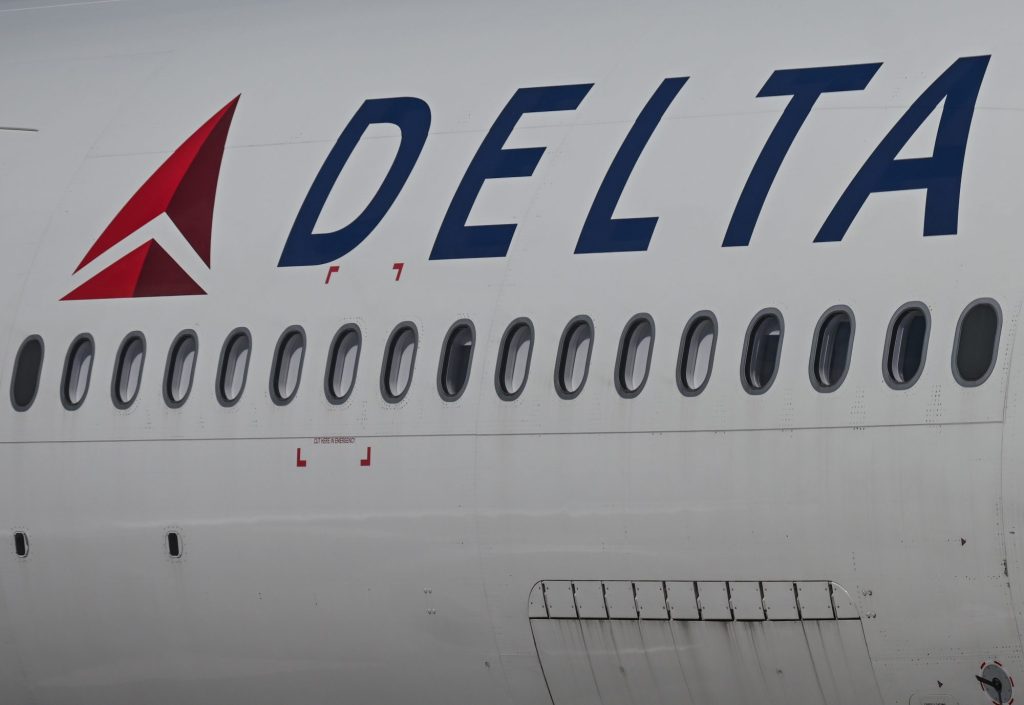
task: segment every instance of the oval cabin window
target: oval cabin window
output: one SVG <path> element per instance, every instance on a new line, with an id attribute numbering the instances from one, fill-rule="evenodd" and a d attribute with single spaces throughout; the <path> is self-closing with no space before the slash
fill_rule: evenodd
<path id="1" fill-rule="evenodd" d="M 145 355 L 145 342 L 143 336 L 139 333 L 132 333 L 127 336 L 120 346 L 115 362 L 112 395 L 115 406 L 123 409 L 129 407 L 136 399 L 140 389 Z"/>
<path id="2" fill-rule="evenodd" d="M 568 399 L 575 398 L 582 390 L 587 378 L 594 332 L 592 323 L 589 318 L 582 317 L 570 322 L 562 336 L 556 370 L 556 388 L 560 396 Z"/>
<path id="3" fill-rule="evenodd" d="M 710 314 L 701 313 L 694 316 L 684 330 L 681 344 L 678 375 L 679 390 L 685 395 L 694 396 L 703 391 L 709 381 L 713 364 L 717 332 L 717 325 L 714 317 Z"/>
<path id="4" fill-rule="evenodd" d="M 88 392 L 94 356 L 94 344 L 92 338 L 87 335 L 81 335 L 75 339 L 69 347 L 62 376 L 61 389 L 62 402 L 67 409 L 72 410 L 78 409 L 84 401 Z"/>
<path id="5" fill-rule="evenodd" d="M 42 340 L 39 336 L 31 336 L 23 342 L 16 355 L 11 388 L 11 399 L 13 407 L 18 411 L 25 411 L 32 405 L 36 397 L 38 390 L 44 354 L 44 348 Z"/>
<path id="6" fill-rule="evenodd" d="M 383 395 L 386 401 L 393 403 L 397 402 L 404 398 L 409 389 L 412 380 L 417 344 L 417 334 L 415 328 L 410 324 L 402 324 L 395 329 L 389 339 L 386 349 L 385 363 L 382 367 L 382 378 L 381 383 Z"/>
<path id="7" fill-rule="evenodd" d="M 180 534 L 175 531 L 171 531 L 166 534 L 168 554 L 171 558 L 180 558 L 182 554 L 182 544 Z"/>
<path id="8" fill-rule="evenodd" d="M 815 338 L 815 345 L 811 362 L 812 382 L 818 391 L 827 392 L 837 389 L 844 380 L 848 370 L 851 357 L 854 325 L 851 313 L 845 307 L 828 313 L 819 321 Z"/>
<path id="9" fill-rule="evenodd" d="M 645 384 L 649 371 L 654 335 L 654 325 L 649 316 L 642 315 L 633 318 L 626 326 L 621 338 L 616 366 L 616 386 L 621 396 L 628 398 L 637 396 Z"/>
<path id="10" fill-rule="evenodd" d="M 895 389 L 905 389 L 911 387 L 917 380 L 922 372 L 926 356 L 929 331 L 929 317 L 923 305 L 912 304 L 905 306 L 896 314 L 891 322 L 887 338 L 886 355 L 884 370 L 887 383 Z"/>
<path id="11" fill-rule="evenodd" d="M 294 397 L 298 390 L 304 358 L 305 344 L 305 335 L 301 328 L 296 327 L 288 329 L 281 337 L 275 352 L 270 387 L 271 395 L 275 403 L 282 405 L 289 403 Z"/>
<path id="12" fill-rule="evenodd" d="M 197 358 L 198 346 L 197 336 L 191 330 L 179 334 L 172 344 L 168 357 L 168 361 L 164 381 L 164 389 L 166 402 L 173 408 L 179 407 L 185 403 L 191 391 Z"/>
<path id="13" fill-rule="evenodd" d="M 961 316 L 957 330 L 954 349 L 954 375 L 959 383 L 965 386 L 978 386 L 988 378 L 995 366 L 997 356 L 1001 324 L 1001 315 L 998 305 L 990 299 L 970 304 Z"/>
<path id="14" fill-rule="evenodd" d="M 466 388 L 470 375 L 475 339 L 475 333 L 471 322 L 465 321 L 454 324 L 446 337 L 442 352 L 438 375 L 438 387 L 441 397 L 446 401 L 454 401 L 458 399 Z"/>
<path id="15" fill-rule="evenodd" d="M 237 403 L 241 397 L 246 383 L 248 366 L 251 349 L 251 338 L 247 330 L 238 330 L 231 333 L 225 343 L 222 353 L 218 374 L 217 392 L 219 401 L 226 406 L 231 406 Z"/>
<path id="16" fill-rule="evenodd" d="M 527 320 L 523 319 L 514 322 L 510 325 L 503 336 L 499 351 L 499 360 L 496 370 L 496 387 L 499 397 L 508 401 L 515 400 L 521 393 L 527 381 L 532 352 L 534 334 L 532 324 Z"/>
<path id="17" fill-rule="evenodd" d="M 361 337 L 359 329 L 354 324 L 343 328 L 336 334 L 329 353 L 325 385 L 325 389 L 329 402 L 336 404 L 344 403 L 349 397 L 354 387 L 355 382 L 361 346 Z"/>
<path id="18" fill-rule="evenodd" d="M 753 394 L 763 393 L 771 386 L 776 375 L 781 351 L 783 328 L 781 316 L 775 312 L 768 312 L 757 315 L 749 328 L 746 339 L 742 381 L 747 391 Z"/>

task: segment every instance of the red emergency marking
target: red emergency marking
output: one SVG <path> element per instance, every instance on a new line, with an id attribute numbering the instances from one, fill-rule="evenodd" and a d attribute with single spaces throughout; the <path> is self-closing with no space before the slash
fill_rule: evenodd
<path id="1" fill-rule="evenodd" d="M 367 467 L 371 466 L 371 456 L 372 448 L 367 446 L 366 453 L 366 457 L 360 460 L 360 467 Z"/>
<path id="2" fill-rule="evenodd" d="M 404 262 L 397 262 L 393 264 L 393 270 L 396 272 L 395 281 L 399 281 L 404 267 Z"/>
<path id="3" fill-rule="evenodd" d="M 307 461 L 302 458 L 302 453 L 301 448 L 296 448 L 296 468 L 303 468 L 307 467 Z"/>
<path id="4" fill-rule="evenodd" d="M 328 270 L 325 281 L 325 285 L 329 284 L 333 274 L 338 272 L 341 268 L 337 265 L 331 265 Z"/>

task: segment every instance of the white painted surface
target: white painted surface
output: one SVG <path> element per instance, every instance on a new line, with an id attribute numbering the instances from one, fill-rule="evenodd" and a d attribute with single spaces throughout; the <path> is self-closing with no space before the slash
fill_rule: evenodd
<path id="1" fill-rule="evenodd" d="M 7 399 L 15 350 L 27 334 L 42 334 L 47 351 L 39 398 L 26 414 L 0 403 L 0 523 L 12 547 L 0 554 L 0 702 L 64 705 L 161 703 L 550 704 L 528 616 L 530 590 L 539 580 L 833 581 L 846 587 L 861 617 L 801 651 L 777 652 L 790 687 L 846 703 L 859 674 L 873 671 L 884 703 L 923 702 L 941 683 L 951 702 L 978 703 L 977 664 L 998 657 L 1012 673 L 1022 673 L 1024 485 L 1023 353 L 1013 346 L 1021 300 L 1020 112 L 1024 105 L 1019 4 L 1010 2 L 710 3 L 392 3 L 154 0 L 63 4 L 0 2 L 0 124 L 39 132 L 0 131 L 0 398 Z M 240 92 L 217 195 L 212 268 L 199 280 L 209 297 L 61 304 L 59 297 L 150 236 L 186 265 L 196 256 L 158 220 L 74 277 L 74 267 L 120 206 L 193 129 Z M 384 221 L 324 287 L 325 267 L 283 270 L 275 266 L 299 205 L 330 146 L 364 98 L 421 96 L 432 108 L 432 132 L 412 176 Z M 812 238 L 850 179 L 905 108 L 957 57 L 992 54 L 970 135 L 957 237 L 922 238 L 922 192 L 872 195 L 840 245 L 813 245 Z M 534 177 L 486 185 L 470 221 L 519 223 L 506 259 L 429 262 L 429 252 L 452 195 L 485 131 L 516 88 L 592 81 L 596 84 L 577 112 L 526 116 L 508 146 L 548 146 Z M 824 96 L 800 132 L 776 179 L 748 249 L 720 247 L 737 195 L 787 99 L 755 97 L 772 70 L 884 61 L 867 90 Z M 615 215 L 660 218 L 647 253 L 573 256 L 573 248 L 595 191 L 636 114 L 663 77 L 690 76 L 637 165 Z M 561 626 L 583 651 L 607 630 L 667 647 L 672 630 L 687 629 L 711 655 L 684 678 L 695 690 L 675 702 L 734 702 L 718 684 L 736 682 L 714 653 L 760 654 L 722 641 L 726 628 L 646 621 Z M 1005 316 L 996 370 L 985 385 L 965 390 L 949 372 L 955 324 L 966 303 L 984 295 L 998 301 Z M 897 306 L 925 301 L 933 317 L 928 359 L 918 384 L 900 393 L 885 386 L 880 367 L 886 327 Z M 851 306 L 857 321 L 851 370 L 839 391 L 820 395 L 807 380 L 811 336 L 822 311 L 836 303 Z M 783 312 L 786 327 L 779 373 L 769 393 L 751 398 L 738 382 L 743 334 L 754 313 L 770 305 Z M 720 329 L 711 381 L 699 398 L 680 395 L 673 375 L 683 324 L 703 308 L 715 312 Z M 637 399 L 621 399 L 612 383 L 617 342 L 627 319 L 648 312 L 657 326 L 647 384 Z M 580 313 L 595 320 L 590 376 L 577 400 L 561 400 L 552 387 L 556 345 L 567 320 Z M 361 146 L 320 225 L 340 228 L 369 196 L 372 175 L 398 142 L 384 129 Z M 500 335 L 520 315 L 532 319 L 536 333 L 527 388 L 515 402 L 499 401 L 493 385 Z M 468 389 L 454 404 L 438 399 L 435 376 L 443 335 L 461 317 L 475 322 L 477 341 Z M 402 320 L 417 324 L 420 343 L 409 395 L 397 406 L 381 401 L 379 371 L 388 334 Z M 325 400 L 322 382 L 330 341 L 347 321 L 361 325 L 363 344 L 353 397 L 340 407 Z M 239 405 L 225 410 L 214 397 L 215 359 L 227 334 L 239 325 L 254 334 L 248 383 Z M 290 324 L 307 331 L 306 367 L 294 402 L 277 407 L 267 389 L 274 343 Z M 160 390 L 166 351 L 186 327 L 200 335 L 193 391 L 183 409 L 167 409 Z M 116 346 L 133 329 L 145 333 L 148 355 L 136 404 L 119 412 L 108 394 Z M 92 384 L 81 410 L 66 412 L 57 396 L 64 353 L 80 331 L 97 341 Z M 558 704 L 622 701 L 617 673 L 583 661 L 560 674 Z M 855 625 L 871 658 L 819 686 L 807 659 L 828 658 Z M 647 667 L 650 702 L 677 692 L 676 673 L 659 663 Z M 165 534 L 173 526 L 182 534 L 183 558 L 166 557 Z M 15 529 L 30 533 L 31 556 L 14 556 Z M 320 436 L 351 437 L 353 443 L 315 444 Z"/>

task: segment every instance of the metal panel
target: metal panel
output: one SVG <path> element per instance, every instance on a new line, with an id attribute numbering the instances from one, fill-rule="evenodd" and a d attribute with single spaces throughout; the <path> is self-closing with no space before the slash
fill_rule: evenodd
<path id="1" fill-rule="evenodd" d="M 859 611 L 850 594 L 841 586 L 831 582 L 832 601 L 835 612 L 836 618 L 841 620 L 850 619 L 860 619 Z"/>
<path id="2" fill-rule="evenodd" d="M 762 599 L 761 584 L 757 582 L 729 582 L 729 589 L 733 613 L 735 620 L 765 620 L 765 615 L 764 605 Z"/>
<path id="3" fill-rule="evenodd" d="M 700 622 L 670 621 L 676 640 L 677 653 L 692 699 L 699 705 L 731 705 L 735 703 L 756 703 L 760 705 L 777 705 L 765 696 L 764 673 L 757 666 L 759 655 L 755 650 L 748 633 L 751 626 L 757 624 L 706 620 Z M 811 705 L 815 700 L 792 701 L 786 705 Z"/>
<path id="4" fill-rule="evenodd" d="M 668 613 L 664 583 L 657 581 L 634 581 L 636 600 L 640 618 L 648 620 L 668 620 Z"/>
<path id="5" fill-rule="evenodd" d="M 726 582 L 697 582 L 698 603 L 701 613 L 701 618 L 705 620 L 733 620 L 733 615 L 729 603 L 728 589 Z"/>
<path id="6" fill-rule="evenodd" d="M 762 692 L 754 702 L 765 704 L 791 705 L 817 703 L 824 705 L 835 705 L 825 700 L 813 672 L 802 623 L 795 620 L 788 621 L 740 623 L 735 626 L 749 630 L 757 660 L 746 664 L 746 668 L 763 668 Z M 880 703 L 866 701 L 863 705 L 880 705 Z"/>
<path id="7" fill-rule="evenodd" d="M 742 683 L 734 672 L 735 667 L 731 659 L 731 650 L 725 624 L 709 622 L 689 621 L 673 621 L 671 623 L 683 673 L 693 700 L 700 705 L 716 702 L 722 692 L 731 692 L 736 703 L 755 702 L 756 693 L 745 693 Z"/>
<path id="8" fill-rule="evenodd" d="M 537 582 L 531 591 L 529 602 L 529 618 L 548 618 L 546 605 L 544 599 L 543 583 Z"/>
<path id="9" fill-rule="evenodd" d="M 859 621 L 805 620 L 802 624 L 806 637 L 807 645 L 819 683 L 829 705 L 860 705 L 883 702 L 866 645 L 862 626 Z"/>
<path id="10" fill-rule="evenodd" d="M 872 705 L 882 702 L 859 620 L 760 621 L 660 620 L 530 620 L 543 669 L 549 684 L 554 705 L 732 705 L 738 702 L 755 702 L 761 705 Z M 623 581 L 612 585 L 612 592 L 622 592 Z"/>
<path id="11" fill-rule="evenodd" d="M 593 705 L 602 703 L 591 668 L 581 626 L 590 623 L 576 620 L 545 620 L 540 619 L 530 621 L 538 654 L 543 667 L 544 674 L 553 703 L 557 705 Z"/>
<path id="12" fill-rule="evenodd" d="M 605 599 L 610 619 L 637 619 L 638 615 L 634 598 L 633 585 L 632 581 L 604 581 Z"/>
<path id="13" fill-rule="evenodd" d="M 763 582 L 762 584 L 767 620 L 798 620 L 799 616 L 794 585 L 792 582 Z"/>
<path id="14" fill-rule="evenodd" d="M 603 586 L 600 581 L 574 581 L 573 585 L 577 612 L 580 619 L 607 619 L 608 615 L 604 599 Z"/>
<path id="15" fill-rule="evenodd" d="M 650 665 L 637 621 L 613 620 L 605 621 L 592 620 L 581 622 L 587 653 L 600 698 L 598 702 L 607 705 L 670 705 L 670 701 L 663 701 L 659 696 L 656 681 Z"/>
<path id="16" fill-rule="evenodd" d="M 577 616 L 571 581 L 544 581 L 544 591 L 549 617 L 553 619 L 564 618 L 576 619 Z"/>
<path id="17" fill-rule="evenodd" d="M 666 582 L 666 596 L 671 618 L 675 620 L 700 620 L 700 612 L 697 604 L 696 595 L 693 582 Z"/>
<path id="18" fill-rule="evenodd" d="M 705 705 L 694 700 L 682 668 L 674 633 L 674 626 L 671 621 L 644 620 L 637 623 L 641 634 L 641 639 L 645 649 L 645 655 L 655 681 L 655 687 L 664 705 Z"/>
<path id="19" fill-rule="evenodd" d="M 814 582 L 800 582 L 796 583 L 798 603 L 801 619 L 808 620 L 834 619 L 835 615 L 832 605 L 829 583 L 822 581 Z"/>

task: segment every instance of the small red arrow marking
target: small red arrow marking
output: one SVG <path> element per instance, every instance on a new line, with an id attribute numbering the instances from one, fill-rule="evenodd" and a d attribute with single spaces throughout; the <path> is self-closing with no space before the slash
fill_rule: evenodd
<path id="1" fill-rule="evenodd" d="M 366 452 L 366 457 L 360 460 L 360 467 L 371 467 L 371 456 L 372 448 L 368 446 Z"/>
<path id="2" fill-rule="evenodd" d="M 331 265 L 328 270 L 325 281 L 325 285 L 329 284 L 331 280 L 332 275 L 340 271 L 340 267 L 337 265 Z"/>
<path id="3" fill-rule="evenodd" d="M 307 467 L 307 462 L 302 456 L 301 448 L 296 448 L 296 468 L 303 468 Z"/>
<path id="4" fill-rule="evenodd" d="M 404 267 L 404 262 L 395 262 L 392 269 L 396 271 L 395 281 L 399 281 Z"/>

